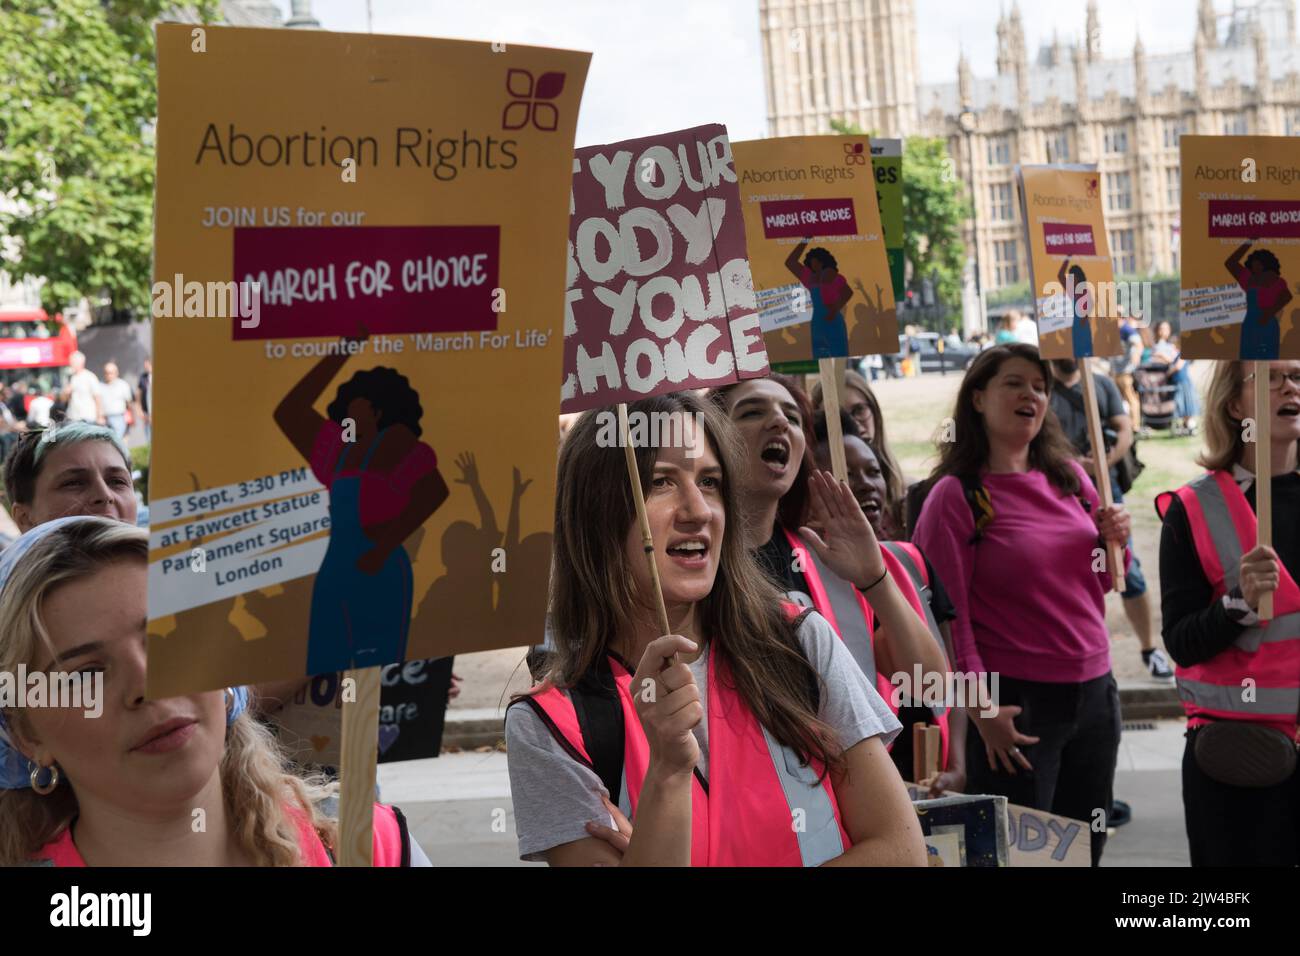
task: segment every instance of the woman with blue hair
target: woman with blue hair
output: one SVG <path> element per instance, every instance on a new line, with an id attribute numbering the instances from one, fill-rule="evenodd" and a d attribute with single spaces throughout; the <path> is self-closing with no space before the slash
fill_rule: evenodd
<path id="1" fill-rule="evenodd" d="M 97 515 L 131 524 L 136 524 L 138 507 L 133 482 L 130 455 L 122 441 L 107 427 L 86 422 L 68 422 L 26 433 L 13 448 L 4 465 L 4 482 L 8 508 L 20 531 L 25 532 L 43 522 L 67 515 Z"/>
<path id="2" fill-rule="evenodd" d="M 271 735 L 247 713 L 247 692 L 231 688 L 159 700 L 145 699 L 148 533 L 105 518 L 74 516 L 39 524 L 0 554 L 0 674 L 78 675 L 80 698 L 0 708 L 0 865 L 113 866 L 332 865 L 339 830 L 322 806 L 333 791 L 318 778 L 301 778 L 286 772 Z M 374 812 L 375 865 L 395 866 L 427 861 L 408 834 L 400 812 L 378 804 Z"/>

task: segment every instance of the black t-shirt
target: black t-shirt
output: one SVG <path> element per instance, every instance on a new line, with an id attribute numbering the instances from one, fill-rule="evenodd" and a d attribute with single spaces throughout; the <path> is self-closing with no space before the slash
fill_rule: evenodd
<path id="1" fill-rule="evenodd" d="M 1221 601 L 1216 601 L 1196 553 L 1186 513 L 1181 501 L 1174 497 L 1165 516 L 1160 541 L 1160 569 L 1164 644 L 1177 664 L 1186 667 L 1206 661 L 1227 648 L 1245 629 L 1231 619 Z M 1272 482 L 1273 530 L 1273 547 L 1287 571 L 1295 578 L 1300 578 L 1300 473 L 1274 477 Z M 1251 509 L 1255 510 L 1255 487 L 1253 482 L 1245 494 Z"/>
<path id="2" fill-rule="evenodd" d="M 803 573 L 794 569 L 794 558 L 793 549 L 782 528 L 777 523 L 769 540 L 754 553 L 758 563 L 788 599 L 807 607 L 812 607 L 811 591 Z"/>
<path id="3" fill-rule="evenodd" d="M 1050 407 L 1057 417 L 1067 438 L 1080 456 L 1091 457 L 1091 450 L 1081 381 L 1072 386 L 1065 386 L 1059 380 L 1054 382 L 1050 400 Z M 1115 417 L 1129 415 L 1118 387 L 1110 377 L 1093 373 L 1099 416 L 1104 428 Z M 1113 490 L 1118 488 L 1117 471 L 1112 466 L 1110 473 Z M 1077 406 L 1063 392 L 1068 392 L 1076 398 Z"/>

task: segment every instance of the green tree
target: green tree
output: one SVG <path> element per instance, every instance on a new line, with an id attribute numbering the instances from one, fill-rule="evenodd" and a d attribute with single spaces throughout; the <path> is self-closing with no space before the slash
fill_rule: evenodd
<path id="1" fill-rule="evenodd" d="M 918 291 L 924 278 L 932 278 L 937 301 L 953 309 L 960 308 L 966 252 L 961 233 L 963 222 L 971 216 L 970 205 L 962 183 L 957 179 L 955 166 L 941 138 L 909 137 L 904 142 L 903 176 L 904 254 L 911 268 L 909 288 Z M 833 119 L 831 125 L 835 132 L 844 135 L 870 135 L 856 125 Z"/>
<path id="2" fill-rule="evenodd" d="M 0 213 L 0 234 L 16 255 L 5 271 L 46 277 L 42 303 L 50 313 L 83 296 L 108 296 L 114 310 L 146 310 L 149 302 L 154 168 L 152 132 L 157 110 L 153 21 L 175 5 L 165 0 L 0 0 L 0 191 L 13 207 Z M 212 18 L 215 4 L 207 0 L 199 5 L 200 16 Z"/>

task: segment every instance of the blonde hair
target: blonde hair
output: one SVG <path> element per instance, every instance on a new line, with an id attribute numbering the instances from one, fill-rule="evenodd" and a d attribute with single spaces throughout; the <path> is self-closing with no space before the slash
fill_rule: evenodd
<path id="1" fill-rule="evenodd" d="M 246 712 L 229 725 L 219 771 L 230 827 L 241 848 L 257 865 L 278 866 L 303 865 L 298 823 L 308 819 L 327 846 L 337 845 L 337 824 L 319 812 L 317 805 L 337 789 L 320 776 L 301 778 L 285 771 L 285 761 L 272 734 Z M 121 561 L 147 562 L 149 537 L 145 530 L 108 519 L 88 517 L 55 530 L 33 545 L 13 571 L 0 596 L 0 670 L 14 672 L 19 665 L 34 666 L 39 647 L 54 652 L 40 613 L 45 600 L 59 587 Z M 79 813 L 74 788 L 63 779 L 53 793 L 42 797 L 30 789 L 0 790 L 0 867 L 29 863 L 37 851 L 60 835 Z M 23 709 L 5 710 L 4 717 L 14 739 L 33 736 Z"/>
<path id="2" fill-rule="evenodd" d="M 1234 418 L 1229 407 L 1232 401 L 1240 396 L 1246 375 L 1245 364 L 1239 361 L 1218 361 L 1206 394 L 1203 422 L 1205 449 L 1197 458 L 1197 463 L 1209 470 L 1229 470 L 1242 459 L 1245 447 L 1241 420 Z"/>
<path id="3" fill-rule="evenodd" d="M 1197 463 L 1209 470 L 1228 470 L 1242 461 L 1245 449 L 1242 420 L 1233 417 L 1229 406 L 1233 400 L 1241 397 L 1247 374 L 1246 363 L 1239 361 L 1218 361 L 1207 391 L 1203 423 L 1206 449 L 1197 457 Z"/>

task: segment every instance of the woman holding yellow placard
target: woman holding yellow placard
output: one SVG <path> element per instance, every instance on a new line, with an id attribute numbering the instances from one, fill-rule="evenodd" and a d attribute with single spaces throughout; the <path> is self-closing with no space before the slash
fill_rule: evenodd
<path id="1" fill-rule="evenodd" d="M 1208 391 L 1205 421 L 1206 450 L 1199 460 L 1208 472 L 1179 489 L 1157 496 L 1157 508 L 1163 516 L 1160 563 L 1164 642 L 1176 664 L 1180 698 L 1189 721 L 1182 773 L 1186 828 L 1192 866 L 1295 865 L 1300 861 L 1300 772 L 1297 768 L 1297 712 L 1300 707 L 1300 489 L 1300 361 L 1253 363 L 1219 361 Z M 1252 365 L 1268 373 L 1270 448 L 1261 448 L 1249 438 L 1247 421 L 1255 415 Z M 1272 477 L 1273 547 L 1257 546 L 1256 493 L 1260 474 Z M 1273 620 L 1259 619 L 1261 596 L 1273 594 Z"/>
<path id="2" fill-rule="evenodd" d="M 953 415 L 955 440 L 945 444 L 913 536 L 940 576 L 958 613 L 952 631 L 957 670 L 978 676 L 997 706 L 966 708 L 979 736 L 967 735 L 968 791 L 1001 794 L 1018 804 L 1093 823 L 1109 816 L 1120 733 L 1119 690 L 1111 672 L 1110 637 L 1105 621 L 1105 596 L 1110 586 L 1105 546 L 1127 542 L 1131 520 L 1122 505 L 1101 509 L 1097 493 L 1048 410 L 1052 375 L 1033 345 L 994 346 L 976 357 L 959 390 Z M 1098 864 L 1106 837 L 1093 832 L 1092 860 Z"/>
<path id="3" fill-rule="evenodd" d="M 600 413 L 588 412 L 573 426 L 560 453 L 551 605 L 553 648 L 542 683 L 510 705 L 506 725 L 511 786 L 521 856 L 560 865 L 925 865 L 926 853 L 915 812 L 884 747 L 899 725 L 823 618 L 783 602 L 748 554 L 735 484 L 742 469 L 733 432 L 718 412 L 687 392 L 631 403 L 632 417 L 678 413 L 691 423 L 687 447 L 640 447 L 635 454 L 654 545 L 654 562 L 673 634 L 661 635 L 623 450 L 601 441 Z M 858 510 L 847 488 L 839 488 L 829 507 Z"/>

